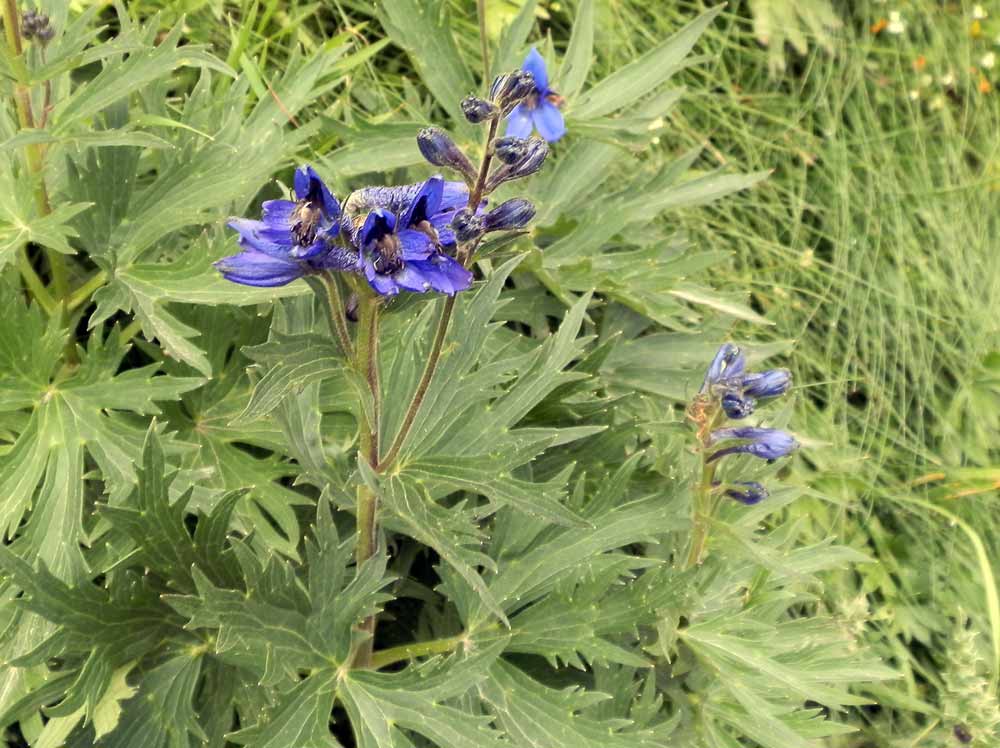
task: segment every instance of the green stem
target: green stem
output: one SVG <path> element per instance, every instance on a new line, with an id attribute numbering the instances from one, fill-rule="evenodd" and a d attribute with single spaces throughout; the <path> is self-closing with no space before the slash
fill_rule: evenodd
<path id="1" fill-rule="evenodd" d="M 714 477 L 715 468 L 714 464 L 703 463 L 702 474 L 700 485 L 697 490 L 693 511 L 693 524 L 691 540 L 688 554 L 684 568 L 689 569 L 696 565 L 700 565 L 704 560 L 703 556 L 708 537 L 708 531 L 712 516 L 712 485 Z"/>
<path id="2" fill-rule="evenodd" d="M 379 299 L 369 290 L 365 290 L 360 300 L 357 344 L 355 356 L 355 363 L 358 374 L 366 380 L 372 396 L 371 416 L 367 415 L 368 409 L 362 408 L 362 421 L 360 425 L 360 455 L 373 469 L 378 463 L 380 404 L 378 369 L 378 345 Z M 377 496 L 367 484 L 361 482 L 357 491 L 357 535 L 355 557 L 358 567 L 374 555 L 377 547 L 377 517 L 378 503 Z M 360 629 L 366 636 L 355 652 L 352 661 L 354 667 L 367 668 L 371 666 L 376 617 L 370 616 L 362 622 Z"/>
<path id="3" fill-rule="evenodd" d="M 72 311 L 89 300 L 91 295 L 106 283 L 107 279 L 107 272 L 100 270 L 92 276 L 81 286 L 71 294 L 67 303 L 67 310 Z"/>
<path id="4" fill-rule="evenodd" d="M 385 455 L 376 468 L 380 473 L 390 469 L 396 460 L 411 429 L 416 416 L 424 399 L 438 364 L 455 306 L 455 296 L 447 297 L 440 316 L 431 349 L 419 382 L 396 435 Z M 482 198 L 492 158 L 492 145 L 497 132 L 499 117 L 494 117 L 491 121 L 477 180 L 469 198 L 468 207 L 475 211 Z M 456 258 L 467 268 L 480 241 L 476 240 L 460 247 Z"/>
<path id="5" fill-rule="evenodd" d="M 26 285 L 36 302 L 40 304 L 48 315 L 53 314 L 58 305 L 49 292 L 41 278 L 36 273 L 27 254 L 27 246 L 21 246 L 18 251 L 17 258 L 19 271 L 23 278 Z"/>
<path id="6" fill-rule="evenodd" d="M 326 291 L 327 297 L 327 304 L 331 328 L 338 340 L 343 353 L 348 360 L 354 357 L 354 352 L 346 319 L 344 303 L 337 279 L 332 272 L 325 272 L 318 275 Z"/>
<path id="7" fill-rule="evenodd" d="M 44 161 L 44 145 L 37 143 L 25 145 L 25 153 L 28 169 L 34 179 L 34 193 L 37 209 L 40 215 L 47 215 L 51 213 L 51 207 L 43 175 Z M 35 125 L 30 96 L 30 89 L 25 83 L 26 71 L 21 63 L 15 67 L 19 78 L 14 84 L 14 96 L 18 119 L 21 129 L 33 129 Z M 23 51 L 20 29 L 20 19 L 17 8 L 16 0 L 3 0 L 2 10 L 7 44 L 13 58 L 19 62 Z M 65 300 L 68 293 L 68 279 L 64 259 L 61 254 L 45 247 L 56 299 Z"/>
<path id="8" fill-rule="evenodd" d="M 392 466 L 397 458 L 411 429 L 416 416 L 425 397 L 437 366 L 450 323 L 455 304 L 455 297 L 451 296 L 446 299 L 440 315 L 432 346 L 419 382 L 396 435 L 386 454 L 379 462 L 377 468 L 378 472 L 384 472 Z"/>
<path id="9" fill-rule="evenodd" d="M 411 660 L 420 657 L 451 652 L 469 638 L 468 634 L 464 632 L 455 636 L 451 637 L 407 644 L 378 651 L 373 654 L 370 663 L 372 668 L 376 670 L 398 662 Z"/>

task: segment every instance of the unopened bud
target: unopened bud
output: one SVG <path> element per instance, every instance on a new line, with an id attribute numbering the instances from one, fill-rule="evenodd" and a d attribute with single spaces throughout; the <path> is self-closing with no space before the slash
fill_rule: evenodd
<path id="1" fill-rule="evenodd" d="M 463 153 L 445 131 L 436 127 L 429 127 L 421 130 L 417 137 L 418 148 L 426 160 L 436 166 L 453 169 L 472 179 L 476 178 L 476 171 L 468 157 Z"/>
<path id="2" fill-rule="evenodd" d="M 526 151 L 523 157 L 519 162 L 505 165 L 492 174 L 487 183 L 487 192 L 491 192 L 505 182 L 526 177 L 536 173 L 541 167 L 548 153 L 548 145 L 544 139 L 537 137 L 528 138 Z"/>
<path id="3" fill-rule="evenodd" d="M 494 154 L 500 161 L 506 164 L 516 164 L 523 160 L 527 154 L 530 143 L 529 139 L 512 136 L 505 136 L 494 140 Z"/>
<path id="4" fill-rule="evenodd" d="M 494 79 L 490 94 L 490 98 L 502 111 L 506 112 L 535 90 L 535 83 L 533 75 L 529 72 L 520 69 L 511 72 L 499 75 Z"/>
<path id="5" fill-rule="evenodd" d="M 497 115 L 498 111 L 497 106 L 489 101 L 470 95 L 463 99 L 461 103 L 461 107 L 466 120 L 473 124 L 479 124 Z"/>
<path id="6" fill-rule="evenodd" d="M 475 240 L 484 233 L 483 220 L 468 208 L 464 208 L 456 212 L 452 220 L 451 227 L 455 233 L 456 239 L 460 242 L 467 242 Z"/>
<path id="7" fill-rule="evenodd" d="M 536 211 L 535 207 L 530 201 L 520 198 L 514 198 L 503 203 L 487 213 L 482 220 L 483 227 L 486 232 L 521 229 L 525 226 L 534 218 Z"/>
<path id="8" fill-rule="evenodd" d="M 54 37 L 54 31 L 50 25 L 50 20 L 48 16 L 33 9 L 25 12 L 22 17 L 21 24 L 21 33 L 23 38 L 27 40 L 36 39 L 44 45 Z"/>

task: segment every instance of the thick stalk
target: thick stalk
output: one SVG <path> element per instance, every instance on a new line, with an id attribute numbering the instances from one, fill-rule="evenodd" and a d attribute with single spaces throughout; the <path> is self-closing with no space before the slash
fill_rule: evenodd
<path id="1" fill-rule="evenodd" d="M 355 363 L 358 374 L 365 379 L 372 395 L 372 406 L 368 415 L 368 409 L 364 408 L 360 426 L 360 458 L 365 460 L 373 469 L 378 463 L 378 426 L 380 418 L 380 404 L 377 355 L 378 351 L 378 329 L 379 299 L 368 290 L 360 300 L 358 330 Z M 373 556 L 377 546 L 377 496 L 367 484 L 363 482 L 358 486 L 356 511 L 357 533 L 355 556 L 358 566 Z M 362 622 L 360 630 L 367 635 L 354 654 L 353 667 L 366 668 L 371 666 L 376 616 L 370 616 Z"/>
<path id="2" fill-rule="evenodd" d="M 23 49 L 20 33 L 20 17 L 17 10 L 16 0 L 2 0 L 2 7 L 6 41 L 12 57 L 19 63 L 15 66 L 18 77 L 14 84 L 14 97 L 19 124 L 22 129 L 33 129 L 35 125 L 31 103 L 30 90 L 25 83 L 26 71 L 21 63 L 21 57 Z M 36 143 L 25 145 L 26 162 L 34 183 L 33 189 L 38 213 L 44 216 L 52 212 L 43 174 L 44 158 L 43 145 Z M 68 281 L 64 258 L 56 251 L 45 248 L 56 299 L 64 300 L 68 293 Z"/>
<path id="3" fill-rule="evenodd" d="M 17 258 L 18 267 L 27 287 L 36 302 L 40 304 L 47 314 L 51 315 L 57 308 L 57 303 L 53 298 L 42 280 L 35 271 L 27 254 L 27 246 L 23 246 L 18 249 Z"/>
<path id="4" fill-rule="evenodd" d="M 107 282 L 107 273 L 100 269 L 81 286 L 73 292 L 69 298 L 67 305 L 67 310 L 72 311 L 89 300 L 90 296 Z"/>

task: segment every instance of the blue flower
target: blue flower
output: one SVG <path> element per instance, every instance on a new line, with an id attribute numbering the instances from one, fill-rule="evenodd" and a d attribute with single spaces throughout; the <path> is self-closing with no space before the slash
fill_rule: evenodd
<path id="1" fill-rule="evenodd" d="M 355 240 L 361 251 L 363 271 L 370 285 L 381 295 L 395 295 L 401 290 L 420 292 L 434 290 L 451 295 L 470 287 L 473 275 L 443 249 L 455 247 L 454 233 L 448 227 L 458 205 L 455 194 L 446 195 L 446 182 L 439 176 L 434 176 L 413 190 L 409 187 L 392 190 L 383 187 L 381 192 L 368 192 L 348 201 L 351 206 L 369 205 L 373 207 L 356 233 Z"/>
<path id="2" fill-rule="evenodd" d="M 712 386 L 725 380 L 742 375 L 744 371 L 746 363 L 745 357 L 738 346 L 727 342 L 720 347 L 708 369 L 700 391 L 703 394 L 707 394 Z"/>
<path id="3" fill-rule="evenodd" d="M 760 482 L 746 481 L 728 485 L 725 491 L 726 495 L 746 505 L 752 505 L 760 502 L 769 496 L 769 492 Z"/>
<path id="4" fill-rule="evenodd" d="M 240 234 L 241 253 L 218 260 L 215 265 L 227 280 L 251 286 L 282 286 L 305 275 L 326 269 L 358 270 L 358 254 L 339 244 L 341 213 L 340 205 L 311 166 L 302 166 L 295 172 L 294 181 L 295 200 L 268 200 L 262 204 L 262 220 L 232 219 L 228 225 Z"/>
<path id="5" fill-rule="evenodd" d="M 525 138 L 531 134 L 533 128 L 546 140 L 552 142 L 559 140 L 566 132 L 563 116 L 559 109 L 562 99 L 558 94 L 548 87 L 548 77 L 545 62 L 535 47 L 532 47 L 522 66 L 523 70 L 531 73 L 534 78 L 534 88 L 521 103 L 515 106 L 507 118 L 506 135 Z"/>
<path id="6" fill-rule="evenodd" d="M 709 444 L 713 445 L 721 441 L 740 440 L 741 443 L 718 450 L 708 458 L 708 463 L 730 454 L 748 454 L 765 460 L 772 461 L 789 454 L 799 447 L 798 442 L 789 434 L 779 429 L 756 427 L 719 428 L 710 434 Z"/>
<path id="7" fill-rule="evenodd" d="M 786 369 L 774 369 L 759 373 L 749 373 L 744 375 L 739 383 L 744 395 L 756 398 L 769 398 L 778 397 L 788 391 L 792 381 L 791 373 Z"/>
<path id="8" fill-rule="evenodd" d="M 733 419 L 742 419 L 747 417 L 753 413 L 756 407 L 756 400 L 734 390 L 724 393 L 721 399 L 721 403 L 723 410 L 728 418 Z"/>

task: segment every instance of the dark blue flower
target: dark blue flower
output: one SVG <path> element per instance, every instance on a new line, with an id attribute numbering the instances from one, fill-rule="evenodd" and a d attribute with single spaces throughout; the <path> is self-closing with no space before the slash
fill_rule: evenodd
<path id="1" fill-rule="evenodd" d="M 745 369 L 746 362 L 745 357 L 739 347 L 731 343 L 727 342 L 720 347 L 708 369 L 700 391 L 703 395 L 708 393 L 711 386 L 719 383 L 726 379 L 730 379 L 742 375 Z"/>
<path id="2" fill-rule="evenodd" d="M 759 373 L 749 373 L 742 376 L 739 385 L 745 396 L 757 398 L 769 398 L 778 397 L 788 391 L 792 381 L 791 373 L 786 369 L 774 369 Z"/>
<path id="3" fill-rule="evenodd" d="M 740 419 L 745 418 L 752 414 L 756 407 L 756 400 L 741 393 L 735 390 L 725 392 L 721 399 L 721 403 L 723 410 L 728 418 L 733 419 Z"/>
<path id="4" fill-rule="evenodd" d="M 769 496 L 769 492 L 760 482 L 746 481 L 728 485 L 725 491 L 726 495 L 744 504 L 749 505 L 756 504 L 765 499 Z"/>
<path id="5" fill-rule="evenodd" d="M 709 444 L 713 445 L 721 441 L 738 440 L 742 443 L 726 447 L 712 454 L 706 462 L 711 462 L 730 454 L 747 454 L 770 461 L 775 460 L 791 453 L 799 446 L 796 440 L 789 434 L 779 429 L 756 427 L 719 428 L 710 434 Z"/>
<path id="6" fill-rule="evenodd" d="M 562 99 L 558 94 L 549 88 L 549 82 L 545 62 L 535 47 L 532 47 L 522 66 L 524 70 L 531 73 L 534 79 L 534 88 L 523 101 L 513 108 L 507 119 L 506 135 L 525 138 L 531 134 L 533 128 L 546 140 L 552 142 L 559 140 L 566 132 L 563 116 L 559 109 Z"/>
<path id="7" fill-rule="evenodd" d="M 305 275 L 326 269 L 358 270 L 358 254 L 340 244 L 341 216 L 340 205 L 311 166 L 303 166 L 296 171 L 294 179 L 295 200 L 268 200 L 262 204 L 262 220 L 232 219 L 228 225 L 239 233 L 240 253 L 219 260 L 215 265 L 228 280 L 250 286 L 281 286 Z"/>
<path id="8" fill-rule="evenodd" d="M 381 295 L 395 295 L 401 290 L 420 292 L 434 290 L 451 295 L 471 286 L 472 274 L 443 250 L 455 247 L 455 235 L 448 226 L 455 212 L 453 197 L 446 200 L 446 183 L 439 175 L 429 179 L 415 191 L 405 188 L 403 193 L 387 191 L 358 197 L 356 203 L 360 204 L 366 200 L 384 203 L 369 212 L 355 235 L 356 242 L 361 250 L 363 271 L 371 286 Z M 399 194 L 405 194 L 408 200 L 405 204 Z"/>

